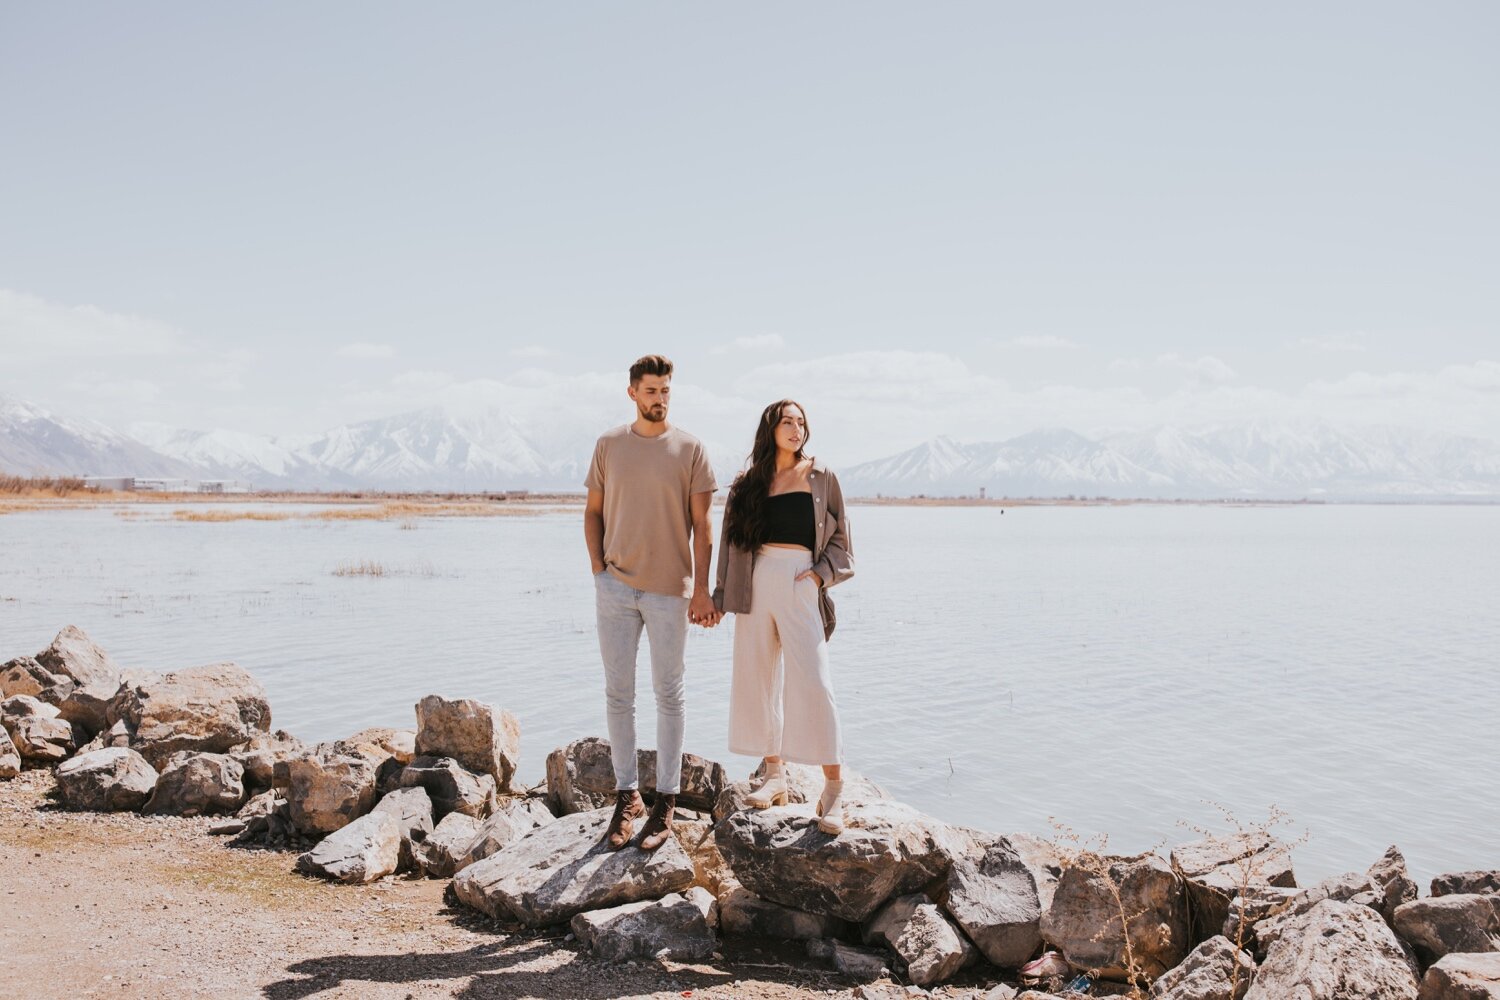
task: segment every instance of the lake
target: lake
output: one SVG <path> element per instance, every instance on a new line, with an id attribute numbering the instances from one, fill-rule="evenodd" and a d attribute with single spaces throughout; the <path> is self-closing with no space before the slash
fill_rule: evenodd
<path id="1" fill-rule="evenodd" d="M 1445 870 L 1500 867 L 1500 727 L 1495 724 L 1500 633 L 1500 506 L 1136 506 L 856 507 L 850 512 L 859 575 L 834 591 L 841 622 L 829 650 L 845 728 L 847 763 L 916 807 L 948 820 L 999 832 L 1051 833 L 1051 817 L 1081 833 L 1107 832 L 1111 851 L 1132 852 L 1196 838 L 1182 823 L 1227 829 L 1213 802 L 1251 825 L 1274 804 L 1290 815 L 1300 881 L 1365 867 L 1397 843 L 1420 883 Z M 604 733 L 602 682 L 593 626 L 593 594 L 578 508 L 502 517 L 194 522 L 174 519 L 172 505 L 135 505 L 0 515 L 0 660 L 41 650 L 64 624 L 80 625 L 125 666 L 164 670 L 232 659 L 258 676 L 270 695 L 275 724 L 311 743 L 374 725 L 414 726 L 413 704 L 426 693 L 478 698 L 510 709 L 523 726 L 523 778 L 539 782 L 546 752 L 577 737 Z M 754 762 L 726 754 L 725 733 L 733 617 L 715 630 L 692 629 L 688 646 L 687 750 L 724 761 L 739 777 Z M 639 688 L 642 738 L 655 733 L 644 654 Z M 384 575 L 339 575 L 358 563 L 378 564 Z M 295 506 L 243 504 L 240 509 L 295 511 Z"/>

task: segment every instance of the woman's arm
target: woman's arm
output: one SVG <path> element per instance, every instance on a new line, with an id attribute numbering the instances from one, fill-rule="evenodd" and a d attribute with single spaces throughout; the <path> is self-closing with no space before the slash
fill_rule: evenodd
<path id="1" fill-rule="evenodd" d="M 827 513 L 835 516 L 835 526 L 822 553 L 815 562 L 813 568 L 825 588 L 834 586 L 851 578 L 854 574 L 854 562 L 846 510 L 837 477 L 830 471 L 824 473 L 828 478 Z"/>
<path id="2" fill-rule="evenodd" d="M 727 535 L 728 507 L 726 502 L 721 521 L 721 528 L 716 567 L 716 578 L 715 587 L 712 593 L 712 599 L 716 609 L 722 613 L 724 609 L 724 592 L 728 569 L 729 547 Z"/>

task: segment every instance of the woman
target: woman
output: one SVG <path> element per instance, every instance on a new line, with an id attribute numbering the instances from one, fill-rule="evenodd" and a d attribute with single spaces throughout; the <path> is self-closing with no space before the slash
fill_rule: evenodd
<path id="1" fill-rule="evenodd" d="M 821 830 L 835 836 L 843 830 L 840 723 L 829 676 L 827 641 L 835 626 L 834 612 L 825 589 L 852 577 L 853 563 L 843 500 L 836 476 L 804 452 L 809 430 L 802 406 L 788 399 L 768 405 L 758 426 L 748 467 L 731 485 L 724 514 L 714 600 L 719 612 L 738 614 L 734 638 L 729 740 L 731 752 L 763 758 L 764 781 L 746 800 L 755 809 L 788 801 L 782 761 L 822 766 L 826 782 L 816 808 Z"/>

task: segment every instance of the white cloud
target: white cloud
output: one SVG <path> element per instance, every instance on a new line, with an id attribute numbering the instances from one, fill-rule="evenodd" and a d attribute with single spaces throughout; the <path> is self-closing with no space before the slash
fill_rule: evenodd
<path id="1" fill-rule="evenodd" d="M 85 371 L 77 374 L 68 380 L 66 387 L 69 391 L 99 399 L 129 403 L 151 403 L 160 398 L 163 390 L 160 385 L 147 379 L 121 378 L 97 371 Z"/>
<path id="2" fill-rule="evenodd" d="M 1340 333 L 1314 337 L 1304 337 L 1297 341 L 1297 347 L 1328 353 L 1357 353 L 1366 351 L 1366 335 L 1362 333 Z"/>
<path id="3" fill-rule="evenodd" d="M 126 314 L 109 312 L 91 305 L 62 305 L 20 292 L 0 289 L 0 365 L 11 365 L 62 358 L 88 358 L 159 357 L 183 350 L 187 339 L 181 332 L 161 323 Z"/>
<path id="4" fill-rule="evenodd" d="M 1047 350 L 1077 350 L 1079 345 L 1067 339 L 1053 335 L 1022 335 L 1011 338 L 1007 343 L 1011 346 L 1030 349 Z"/>
<path id="5" fill-rule="evenodd" d="M 394 358 L 397 352 L 393 346 L 363 342 L 356 342 L 341 346 L 335 353 L 339 357 L 355 359 L 369 359 L 373 360 Z"/>
<path id="6" fill-rule="evenodd" d="M 732 351 L 749 352 L 765 352 L 785 349 L 785 341 L 781 334 L 774 333 L 736 337 L 729 345 L 722 345 L 713 349 L 711 353 L 715 355 L 724 355 Z"/>
<path id="7" fill-rule="evenodd" d="M 1194 359 L 1185 358 L 1174 352 L 1160 355 L 1156 358 L 1154 363 L 1157 367 L 1183 372 L 1196 382 L 1207 384 L 1222 384 L 1232 381 L 1236 378 L 1236 374 L 1230 366 L 1218 358 L 1210 356 L 1204 356 Z"/>

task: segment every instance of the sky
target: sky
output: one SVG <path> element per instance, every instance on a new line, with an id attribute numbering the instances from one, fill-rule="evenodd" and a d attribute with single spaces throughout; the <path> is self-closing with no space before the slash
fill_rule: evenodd
<path id="1" fill-rule="evenodd" d="M 714 440 L 746 439 L 762 406 L 785 395 L 802 400 L 822 443 L 844 462 L 883 456 L 940 434 L 976 442 L 1058 425 L 1089 433 L 1258 419 L 1402 424 L 1500 440 L 1500 5 L 1487 2 L 1359 3 L 578 3 L 60 4 L 3 0 L 0 28 L 0 394 L 121 427 L 141 422 L 291 436 L 432 405 L 524 407 L 532 419 L 628 419 L 624 372 L 636 355 L 660 351 L 677 362 L 675 421 Z"/>

